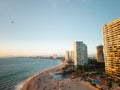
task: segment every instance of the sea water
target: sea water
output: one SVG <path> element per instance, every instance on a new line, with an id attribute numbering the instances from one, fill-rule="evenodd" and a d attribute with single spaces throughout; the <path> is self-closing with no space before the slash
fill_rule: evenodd
<path id="1" fill-rule="evenodd" d="M 20 89 L 24 83 L 26 79 L 27 79 L 33 75 L 44 70 L 45 69 L 58 65 L 60 62 L 59 58 L 58 60 L 56 59 L 57 60 L 46 59 L 30 58 L 0 58 L 0 90 L 20 90 Z"/>

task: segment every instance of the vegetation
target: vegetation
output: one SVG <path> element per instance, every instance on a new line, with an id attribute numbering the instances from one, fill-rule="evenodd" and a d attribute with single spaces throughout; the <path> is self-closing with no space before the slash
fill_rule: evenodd
<path id="1" fill-rule="evenodd" d="M 66 66 L 61 69 L 64 70 L 65 70 L 69 68 L 69 65 L 64 65 Z"/>
<path id="2" fill-rule="evenodd" d="M 102 88 L 98 89 L 101 90 L 105 90 Z"/>
<path id="3" fill-rule="evenodd" d="M 108 88 L 112 88 L 112 82 L 109 78 L 108 82 L 108 86 L 107 84 Z"/>
<path id="4" fill-rule="evenodd" d="M 104 62 L 97 62 L 97 60 L 95 59 L 90 59 L 88 64 L 83 66 L 79 65 L 78 64 L 77 69 L 73 64 L 73 62 L 67 62 L 68 64 L 64 67 L 62 69 L 65 74 L 69 73 L 70 74 L 72 75 L 72 78 L 76 78 L 77 77 L 82 76 L 83 79 L 86 80 L 85 78 L 87 75 L 91 78 L 94 78 L 97 74 L 101 76 L 100 78 L 103 78 L 106 82 L 107 80 L 107 85 L 109 89 L 113 87 L 112 86 L 113 84 L 111 79 L 107 78 L 109 75 L 107 75 L 103 72 L 105 72 L 105 66 Z M 100 90 L 104 90 L 105 89 L 98 87 L 100 86 L 96 86 L 98 85 L 94 83 L 89 79 L 88 79 L 92 86 L 96 87 Z M 120 87 L 120 82 L 118 82 L 118 86 Z"/>
<path id="5" fill-rule="evenodd" d="M 120 88 L 120 81 L 118 85 Z"/>
<path id="6" fill-rule="evenodd" d="M 89 68 L 94 69 L 99 69 L 100 71 L 100 69 L 104 70 L 105 66 L 105 63 L 103 62 L 97 62 L 97 60 L 95 59 L 89 59 L 88 66 L 89 64 Z"/>
<path id="7" fill-rule="evenodd" d="M 93 84 L 91 80 L 90 79 L 90 84 L 95 87 L 96 87 L 96 84 L 94 82 Z"/>
<path id="8" fill-rule="evenodd" d="M 96 84 L 92 83 L 92 86 L 96 87 Z"/>
<path id="9" fill-rule="evenodd" d="M 78 73 L 75 71 L 73 71 L 72 74 L 72 78 L 74 78 L 78 76 Z"/>
<path id="10" fill-rule="evenodd" d="M 86 72 L 93 72 L 91 71 L 96 72 L 100 74 L 101 72 L 101 75 L 104 74 L 105 69 L 104 71 L 105 66 L 103 62 L 101 63 L 97 62 L 97 60 L 95 59 L 89 59 L 89 61 L 87 65 L 81 66 L 83 65 L 78 65 L 77 68 L 74 66 L 72 60 L 68 61 L 66 66 L 62 68 L 63 72 L 63 73 L 70 72 L 71 72 L 71 73 L 73 77 L 77 77 L 81 75 L 82 77 L 85 73 Z M 70 70 L 71 67 L 72 70 Z M 68 70 L 69 70 L 69 71 L 68 72 Z"/>
<path id="11" fill-rule="evenodd" d="M 68 65 L 65 65 L 62 69 L 62 75 L 71 74 L 71 76 L 73 72 L 75 72 L 74 68 L 73 70 L 74 66 L 72 65 L 66 64 Z"/>

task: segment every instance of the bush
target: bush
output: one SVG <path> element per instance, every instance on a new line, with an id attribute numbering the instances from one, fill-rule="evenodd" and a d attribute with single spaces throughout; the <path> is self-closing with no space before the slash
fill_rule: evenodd
<path id="1" fill-rule="evenodd" d="M 118 85 L 120 88 L 120 81 Z"/>
<path id="2" fill-rule="evenodd" d="M 96 87 L 96 84 L 92 83 L 92 86 Z"/>
<path id="3" fill-rule="evenodd" d="M 76 72 L 72 72 L 72 76 L 73 78 L 77 77 L 77 72 L 75 71 Z"/>
<path id="4" fill-rule="evenodd" d="M 89 79 L 88 82 L 92 83 L 92 80 Z"/>
<path id="5" fill-rule="evenodd" d="M 111 80 L 108 84 L 108 87 L 111 88 L 112 87 L 112 83 Z"/>
<path id="6" fill-rule="evenodd" d="M 96 87 L 96 84 L 94 82 L 93 84 L 91 80 L 90 79 L 90 84 L 95 87 Z"/>
<path id="7" fill-rule="evenodd" d="M 102 88 L 98 89 L 101 90 L 105 90 Z"/>

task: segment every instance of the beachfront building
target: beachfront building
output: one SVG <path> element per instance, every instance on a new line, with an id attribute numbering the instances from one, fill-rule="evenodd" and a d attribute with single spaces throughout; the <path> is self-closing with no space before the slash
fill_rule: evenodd
<path id="1" fill-rule="evenodd" d="M 110 78 L 115 80 L 116 81 L 120 81 L 120 18 L 116 20 L 115 20 L 110 23 L 103 26 L 103 30 L 104 42 L 104 53 L 105 55 L 104 54 L 105 59 L 104 57 L 105 61 L 105 67 L 106 73 Z"/>
<path id="2" fill-rule="evenodd" d="M 71 51 L 71 58 L 74 63 L 74 51 Z"/>
<path id="3" fill-rule="evenodd" d="M 57 54 L 53 54 L 52 58 L 55 59 L 57 59 Z"/>
<path id="4" fill-rule="evenodd" d="M 67 62 L 70 58 L 69 55 L 69 51 L 66 51 L 65 54 L 65 59 Z"/>
<path id="5" fill-rule="evenodd" d="M 97 51 L 97 62 L 104 62 L 104 58 L 103 49 L 103 45 L 100 45 L 96 47 Z"/>
<path id="6" fill-rule="evenodd" d="M 87 47 L 83 42 L 77 41 L 74 43 L 74 64 L 77 68 L 78 65 L 82 65 L 83 66 L 88 63 L 88 58 L 87 51 Z"/>

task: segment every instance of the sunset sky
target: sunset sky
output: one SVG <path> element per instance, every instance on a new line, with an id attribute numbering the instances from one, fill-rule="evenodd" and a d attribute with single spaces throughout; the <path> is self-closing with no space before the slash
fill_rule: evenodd
<path id="1" fill-rule="evenodd" d="M 103 44 L 102 31 L 102 29 L 103 25 L 108 23 L 115 19 L 120 18 L 120 0 L 0 0 L 0 56 L 24 56 L 45 55 L 51 55 L 53 54 L 64 55 L 64 51 L 73 49 L 73 43 L 76 41 L 83 41 L 88 47 L 88 55 L 92 55 L 96 54 L 96 46 L 102 44 Z"/>

